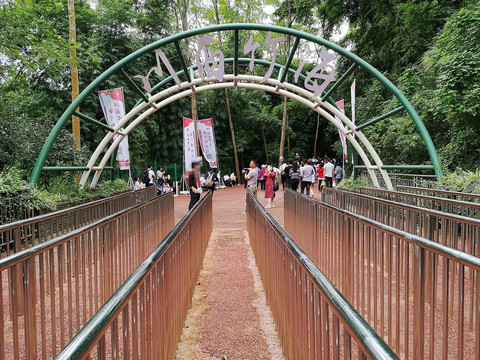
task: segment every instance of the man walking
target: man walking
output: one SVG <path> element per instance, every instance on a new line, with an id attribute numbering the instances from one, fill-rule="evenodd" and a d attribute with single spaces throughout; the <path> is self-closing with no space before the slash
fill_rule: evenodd
<path id="1" fill-rule="evenodd" d="M 332 188 L 334 172 L 334 166 L 330 159 L 328 159 L 324 167 L 325 170 L 324 171 L 326 187 L 328 188 Z"/>
<path id="2" fill-rule="evenodd" d="M 293 162 L 291 159 L 288 164 L 284 169 L 282 173 L 282 180 L 284 175 L 285 180 L 283 186 L 283 190 L 285 190 L 285 188 L 290 189 L 290 170 L 292 167 Z"/>
<path id="3" fill-rule="evenodd" d="M 244 169 L 242 172 L 244 173 L 245 179 L 248 182 L 246 183 L 248 190 L 249 188 L 256 197 L 257 194 L 257 190 L 258 170 L 256 164 L 254 160 L 253 159 L 250 163 L 250 169 L 247 173 Z"/>
<path id="4" fill-rule="evenodd" d="M 315 171 L 312 166 L 308 164 L 307 160 L 303 160 L 305 161 L 302 161 L 302 165 L 303 165 L 300 170 L 301 186 L 301 193 L 304 194 L 306 189 L 306 195 L 310 197 L 310 188 L 312 183 L 312 179 L 315 173 Z"/>
<path id="5" fill-rule="evenodd" d="M 192 162 L 192 171 L 189 172 L 188 179 L 188 184 L 190 192 L 190 196 L 189 211 L 193 208 L 200 199 L 202 191 L 200 184 L 200 162 Z"/>
<path id="6" fill-rule="evenodd" d="M 341 165 L 340 162 L 338 162 L 336 168 L 335 166 L 334 177 L 335 175 L 336 186 L 338 186 L 342 180 L 343 178 L 343 170 Z"/>
<path id="7" fill-rule="evenodd" d="M 155 185 L 155 175 L 153 170 L 152 169 L 152 164 L 148 164 L 146 169 L 142 177 L 142 181 L 145 185 L 145 187 L 149 187 Z"/>

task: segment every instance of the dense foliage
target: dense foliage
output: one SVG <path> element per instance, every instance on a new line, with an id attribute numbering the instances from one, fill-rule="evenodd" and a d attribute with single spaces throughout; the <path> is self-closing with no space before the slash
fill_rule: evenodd
<path id="1" fill-rule="evenodd" d="M 348 24 L 348 32 L 339 42 L 369 62 L 382 72 L 407 95 L 425 123 L 439 151 L 443 165 L 452 171 L 458 167 L 474 171 L 480 164 L 480 9 L 476 0 L 400 0 L 395 2 L 346 0 L 200 0 L 116 0 L 76 0 L 77 56 L 74 60 L 80 68 L 80 89 L 84 88 L 97 76 L 120 59 L 147 44 L 176 32 L 215 23 L 248 22 L 268 22 L 303 30 L 331 39 L 343 25 Z M 67 0 L 11 0 L 0 4 L 0 168 L 16 165 L 26 179 L 47 136 L 71 99 L 68 45 Z M 251 90 L 233 89 L 228 91 L 239 161 L 243 167 L 252 158 L 273 162 L 278 160 L 282 121 L 285 117 L 283 97 Z M 182 137 L 181 118 L 192 114 L 191 100 L 187 98 L 172 103 L 144 121 L 129 136 L 132 162 L 141 170 L 147 162 L 182 163 Z M 387 164 L 428 163 L 429 159 L 419 133 L 404 112 L 363 130 Z M 234 170 L 233 146 L 227 111 L 226 93 L 222 90 L 198 94 L 196 100 L 199 118 L 213 117 L 221 168 Z M 306 156 L 313 156 L 317 127 L 317 114 L 293 101 L 288 101 L 285 152 L 288 159 L 297 151 Z M 74 149 L 69 127 L 62 131 L 46 164 L 60 166 L 83 165 L 104 134 L 104 130 L 82 121 L 82 149 Z M 398 102 L 375 80 L 362 71 L 356 71 L 357 91 L 357 123 L 362 123 L 398 106 Z M 339 153 L 338 133 L 324 120 L 320 118 L 315 155 Z M 91 95 L 80 110 L 95 119 L 104 118 L 97 99 Z M 141 58 L 126 69 L 131 76 L 150 68 L 155 61 L 153 55 Z M 226 33 L 216 45 L 230 58 L 233 53 L 232 38 Z M 334 94 L 335 98 L 350 99 L 348 80 Z M 63 182 L 46 174 L 41 182 L 51 190 Z M 128 111 L 137 101 L 138 95 L 125 86 Z M 182 68 L 173 47 L 166 52 L 174 68 Z M 119 76 L 115 75 L 102 88 L 126 85 Z M 278 62 L 284 61 L 289 48 L 284 44 L 277 55 Z M 342 74 L 351 64 L 340 61 L 338 75 Z M 276 11 L 269 17 L 264 11 L 266 3 Z M 271 53 L 258 51 L 256 57 L 270 59 Z M 191 48 L 192 44 L 182 43 L 182 47 Z M 306 64 L 304 69 L 311 69 L 314 64 Z M 351 110 L 346 100 L 347 116 Z M 299 66 L 296 58 L 291 67 Z M 263 74 L 265 69 L 254 69 Z"/>
<path id="2" fill-rule="evenodd" d="M 2 210 L 20 208 L 29 210 L 46 211 L 52 211 L 56 210 L 58 206 L 72 206 L 96 199 L 110 196 L 130 190 L 132 190 L 128 183 L 120 179 L 112 181 L 103 181 L 99 186 L 94 189 L 79 189 L 71 179 L 57 178 L 48 190 L 40 189 L 23 180 L 21 170 L 14 167 L 3 169 L 0 173 L 0 206 Z"/>

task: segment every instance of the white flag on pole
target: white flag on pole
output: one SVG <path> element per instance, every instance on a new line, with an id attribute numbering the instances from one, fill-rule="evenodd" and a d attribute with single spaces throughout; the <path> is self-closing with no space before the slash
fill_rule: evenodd
<path id="1" fill-rule="evenodd" d="M 201 149 L 206 160 L 208 161 L 211 168 L 217 168 L 217 154 L 212 119 L 206 119 L 202 120 L 197 120 L 197 131 Z"/>
<path id="2" fill-rule="evenodd" d="M 185 171 L 188 172 L 192 170 L 192 162 L 197 161 L 197 147 L 196 149 L 197 144 L 195 132 L 195 121 L 184 117 L 183 121 L 184 135 L 184 151 Z"/>
<path id="3" fill-rule="evenodd" d="M 343 152 L 343 157 L 344 159 L 346 155 L 347 157 L 347 149 L 346 138 L 344 134 L 339 130 L 338 130 L 340 138 L 342 144 Z M 344 101 L 343 99 L 341 100 L 336 102 L 336 104 L 344 115 L 345 112 L 344 111 Z M 335 115 L 335 119 L 338 124 L 343 125 L 342 121 L 336 116 Z"/>
<path id="4" fill-rule="evenodd" d="M 113 128 L 114 128 L 119 121 L 125 116 L 125 105 L 124 101 L 123 88 L 99 91 L 98 94 L 102 109 L 108 125 Z M 123 140 L 121 141 L 117 150 L 116 160 L 118 161 L 120 170 L 130 170 L 129 162 L 130 164 L 129 153 L 128 136 L 125 136 Z M 113 140 L 117 139 L 118 134 L 114 134 Z"/>

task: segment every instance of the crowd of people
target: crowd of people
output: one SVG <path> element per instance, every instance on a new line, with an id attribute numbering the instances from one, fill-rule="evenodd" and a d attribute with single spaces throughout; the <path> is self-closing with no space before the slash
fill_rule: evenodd
<path id="1" fill-rule="evenodd" d="M 249 168 L 242 169 L 242 175 L 245 179 L 245 188 L 249 188 L 256 196 L 258 191 L 263 191 L 267 202 L 266 208 L 274 208 L 275 194 L 281 182 L 283 190 L 288 189 L 299 191 L 308 196 L 314 196 L 314 189 L 317 182 L 319 192 L 324 187 L 332 187 L 339 184 L 344 177 L 344 172 L 340 161 L 325 157 L 320 161 L 315 159 L 295 160 L 288 161 L 278 168 L 273 165 L 263 164 L 259 167 L 255 160 L 251 160 Z M 226 185 L 238 186 L 236 173 L 222 175 L 220 171 L 216 172 L 212 167 L 206 174 L 200 174 L 200 162 L 192 162 L 192 170 L 187 175 L 187 183 L 191 199 L 190 198 L 189 210 L 198 202 L 204 189 L 214 191 L 222 179 Z M 142 175 L 142 181 L 137 177 L 134 185 L 136 190 L 156 185 L 158 195 L 174 191 L 170 175 L 165 174 L 161 165 L 155 174 L 154 171 L 150 163 Z"/>
<path id="2" fill-rule="evenodd" d="M 250 168 L 246 168 L 242 172 L 246 179 L 245 187 L 250 189 L 256 196 L 258 191 L 264 191 L 264 195 L 267 200 L 267 204 L 266 208 L 274 208 L 275 191 L 278 191 L 280 181 L 284 190 L 289 189 L 296 191 L 300 189 L 301 193 L 309 196 L 313 196 L 314 188 L 318 180 L 318 190 L 321 191 L 323 187 L 332 187 L 339 184 L 344 177 L 344 172 L 341 163 L 332 159 L 326 158 L 320 161 L 310 159 L 306 159 L 302 161 L 292 160 L 285 163 L 278 168 L 272 165 L 263 164 L 260 168 L 253 159 L 250 163 Z"/>
<path id="3" fill-rule="evenodd" d="M 147 168 L 143 173 L 141 181 L 139 177 L 136 177 L 134 184 L 134 189 L 137 190 L 153 186 L 156 186 L 157 191 L 157 195 L 161 195 L 175 190 L 170 175 L 165 173 L 162 166 L 158 168 L 156 173 L 155 173 L 151 164 L 147 164 Z"/>
<path id="4" fill-rule="evenodd" d="M 282 185 L 284 189 L 288 188 L 294 191 L 298 191 L 299 186 L 302 194 L 306 194 L 308 196 L 313 195 L 315 185 L 318 180 L 318 190 L 321 191 L 323 187 L 328 187 L 330 188 L 340 183 L 344 177 L 344 172 L 340 161 L 336 161 L 333 159 L 325 158 L 320 161 L 312 159 L 306 159 L 302 161 L 292 160 L 282 165 L 280 169 Z"/>

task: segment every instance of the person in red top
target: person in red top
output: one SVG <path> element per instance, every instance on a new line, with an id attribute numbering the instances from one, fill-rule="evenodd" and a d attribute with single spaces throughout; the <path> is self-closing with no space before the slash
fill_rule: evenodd
<path id="1" fill-rule="evenodd" d="M 268 200 L 268 205 L 264 208 L 273 208 L 276 207 L 272 204 L 275 197 L 275 193 L 273 188 L 274 186 L 274 179 L 276 175 L 276 173 L 273 169 L 273 167 L 269 165 L 264 176 L 265 180 L 266 180 L 265 191 L 265 196 Z"/>
<path id="2" fill-rule="evenodd" d="M 317 169 L 318 176 L 319 182 L 319 190 L 322 190 L 322 184 L 324 180 L 324 169 L 323 164 L 320 164 Z"/>

